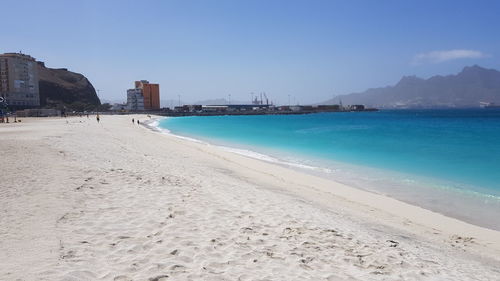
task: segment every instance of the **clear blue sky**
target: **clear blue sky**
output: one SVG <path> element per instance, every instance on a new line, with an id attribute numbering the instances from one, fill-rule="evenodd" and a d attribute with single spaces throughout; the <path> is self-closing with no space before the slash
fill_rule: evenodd
<path id="1" fill-rule="evenodd" d="M 404 75 L 415 75 L 426 78 L 432 75 L 458 73 L 464 66 L 475 64 L 490 68 L 500 69 L 500 1 L 411 1 L 407 0 L 337 1 L 254 1 L 201 0 L 197 1 L 113 1 L 97 0 L 75 1 L 12 1 L 0 0 L 1 17 L 4 27 L 0 36 L 0 52 L 22 51 L 46 62 L 48 67 L 65 67 L 87 76 L 104 99 L 125 99 L 126 89 L 132 87 L 135 80 L 144 79 L 160 83 L 161 99 L 176 99 L 179 94 L 185 102 L 214 98 L 224 98 L 231 94 L 233 100 L 250 100 L 250 92 L 267 92 L 270 98 L 285 104 L 289 94 L 301 103 L 311 103 L 328 99 L 335 95 L 361 91 L 371 87 L 387 86 L 395 83 Z"/>

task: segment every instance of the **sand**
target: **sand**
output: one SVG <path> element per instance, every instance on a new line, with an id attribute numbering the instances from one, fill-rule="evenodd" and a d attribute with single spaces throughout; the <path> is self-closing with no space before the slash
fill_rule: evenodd
<path id="1" fill-rule="evenodd" d="M 159 133 L 131 122 L 132 117 L 146 122 L 146 116 L 102 116 L 100 125 L 92 118 L 67 118 L 23 119 L 22 123 L 0 124 L 1 165 L 0 182 L 0 280 L 500 280 L 500 233 L 466 223 L 380 195 L 363 191 L 274 164 L 232 153 L 213 146 Z"/>

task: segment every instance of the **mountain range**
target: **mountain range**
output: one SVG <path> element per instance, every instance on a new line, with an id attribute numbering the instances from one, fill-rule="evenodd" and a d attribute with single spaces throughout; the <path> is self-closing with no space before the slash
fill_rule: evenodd
<path id="1" fill-rule="evenodd" d="M 479 107 L 481 103 L 491 103 L 500 104 L 500 72 L 494 69 L 488 69 L 476 65 L 465 67 L 459 74 L 443 76 L 439 75 L 426 79 L 419 78 L 415 76 L 404 76 L 396 85 L 379 88 L 372 88 L 360 93 L 354 93 L 335 97 L 319 104 L 339 104 L 341 101 L 344 105 L 351 104 L 363 104 L 367 106 L 381 108 L 452 108 Z"/>

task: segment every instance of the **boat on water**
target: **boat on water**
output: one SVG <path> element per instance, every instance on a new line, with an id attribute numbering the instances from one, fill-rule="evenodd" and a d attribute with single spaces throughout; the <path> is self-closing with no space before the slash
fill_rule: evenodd
<path id="1" fill-rule="evenodd" d="M 491 102 L 480 102 L 480 107 L 483 108 L 500 108 L 500 105 L 496 105 L 495 103 Z"/>

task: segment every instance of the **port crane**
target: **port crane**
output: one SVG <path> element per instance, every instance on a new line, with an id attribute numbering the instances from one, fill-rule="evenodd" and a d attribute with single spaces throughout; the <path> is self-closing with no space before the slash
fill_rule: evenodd
<path id="1" fill-rule="evenodd" d="M 263 93 L 260 93 L 260 99 L 256 95 L 255 99 L 252 100 L 252 104 L 257 105 L 264 105 L 264 98 L 266 102 L 265 104 L 268 105 L 269 105 L 269 100 L 265 92 L 261 92 Z"/>

